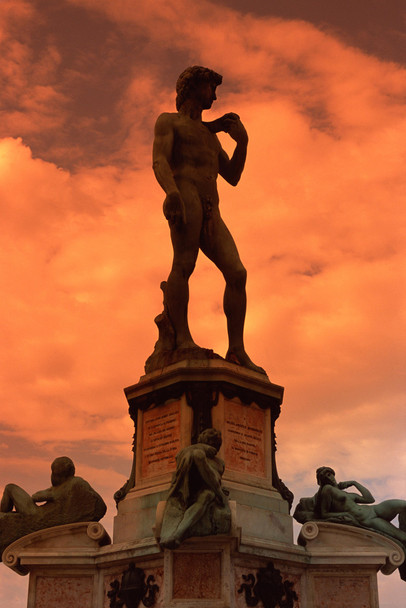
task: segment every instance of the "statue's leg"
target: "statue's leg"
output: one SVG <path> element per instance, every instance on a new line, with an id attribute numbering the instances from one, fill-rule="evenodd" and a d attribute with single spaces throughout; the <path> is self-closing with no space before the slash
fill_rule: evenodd
<path id="1" fill-rule="evenodd" d="M 189 278 L 194 269 L 199 249 L 199 244 L 202 219 L 201 203 L 197 196 L 187 190 L 186 197 L 182 191 L 186 207 L 186 224 L 171 226 L 171 239 L 174 253 L 172 269 L 167 280 L 165 299 L 168 310 L 168 314 L 175 331 L 177 348 L 193 348 L 197 346 L 193 340 L 188 325 Z"/>
<path id="2" fill-rule="evenodd" d="M 398 515 L 403 518 L 406 511 L 406 501 L 394 499 L 395 500 L 388 500 L 373 506 L 372 508 L 377 517 L 371 519 L 365 522 L 367 526 L 382 532 L 405 543 L 406 541 L 406 531 L 403 530 L 390 523 L 392 519 Z"/>
<path id="3" fill-rule="evenodd" d="M 384 501 L 376 505 L 374 505 L 374 509 L 377 515 L 385 520 L 390 521 L 402 513 L 406 513 L 406 501 L 399 499 L 393 499 Z"/>
<path id="4" fill-rule="evenodd" d="M 391 523 L 384 519 L 378 517 L 368 521 L 366 524 L 370 528 L 388 535 L 402 542 L 402 543 L 406 543 L 406 533 L 395 526 Z"/>
<path id="5" fill-rule="evenodd" d="M 209 505 L 213 502 L 215 495 L 213 491 L 207 489 L 202 491 L 199 495 L 195 503 L 186 510 L 182 520 L 177 529 L 175 535 L 176 539 L 181 542 L 191 527 L 201 519 L 205 513 Z"/>
<path id="6" fill-rule="evenodd" d="M 246 292 L 246 284 L 247 274 L 239 256 L 236 245 L 232 236 L 222 219 L 217 208 L 213 208 L 211 230 L 206 233 L 203 231 L 201 248 L 207 257 L 214 262 L 224 276 L 226 283 L 223 302 L 224 311 L 226 316 L 229 342 L 229 346 L 226 359 L 265 374 L 263 369 L 253 363 L 245 351 L 243 334 L 247 303 Z"/>
<path id="7" fill-rule="evenodd" d="M 246 310 L 246 271 L 240 259 L 236 245 L 232 236 L 222 219 L 217 208 L 213 208 L 210 231 L 203 231 L 201 248 L 207 257 L 217 266 L 224 276 L 226 283 L 224 298 L 224 311 L 226 315 L 230 348 L 237 349 L 244 348 L 243 337 L 243 332 Z"/>
<path id="8" fill-rule="evenodd" d="M 26 514 L 35 514 L 38 508 L 28 493 L 16 484 L 6 484 L 0 506 L 0 512 L 11 512 L 15 508 L 16 512 Z"/>

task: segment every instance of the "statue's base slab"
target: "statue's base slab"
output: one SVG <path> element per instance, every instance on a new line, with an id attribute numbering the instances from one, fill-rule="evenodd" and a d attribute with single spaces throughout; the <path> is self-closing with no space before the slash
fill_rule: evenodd
<path id="1" fill-rule="evenodd" d="M 405 554 L 396 543 L 378 534 L 357 528 L 323 522 L 309 522 L 303 526 L 299 539 L 300 545 L 256 540 L 240 537 L 234 527 L 230 535 L 190 538 L 176 550 L 161 551 L 152 536 L 138 541 L 109 544 L 110 540 L 101 523 L 83 523 L 51 528 L 25 536 L 9 546 L 3 554 L 3 562 L 21 574 L 30 574 L 29 594 L 27 608 L 119 608 L 127 592 L 128 572 L 140 573 L 138 589 L 132 588 L 138 599 L 126 606 L 148 605 L 157 608 L 245 608 L 249 606 L 300 608 L 379 608 L 376 576 L 378 570 L 390 575 L 402 562 Z"/>

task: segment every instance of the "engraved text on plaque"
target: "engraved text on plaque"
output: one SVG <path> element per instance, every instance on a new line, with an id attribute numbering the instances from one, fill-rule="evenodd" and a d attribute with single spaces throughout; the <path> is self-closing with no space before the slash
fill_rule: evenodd
<path id="1" fill-rule="evenodd" d="M 142 433 L 142 477 L 146 478 L 174 471 L 176 467 L 175 457 L 180 449 L 180 402 L 174 402 L 148 410 L 143 414 Z"/>

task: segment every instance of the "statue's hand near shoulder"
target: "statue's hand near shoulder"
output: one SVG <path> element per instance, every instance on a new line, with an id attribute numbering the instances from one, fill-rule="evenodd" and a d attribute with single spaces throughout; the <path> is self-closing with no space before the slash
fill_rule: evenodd
<path id="1" fill-rule="evenodd" d="M 225 114 L 221 117 L 211 122 L 204 123 L 209 130 L 214 133 L 225 132 L 229 134 L 231 138 L 235 140 L 238 143 L 247 144 L 248 140 L 248 136 L 244 126 L 242 123 L 238 114 L 231 112 Z"/>
<path id="2" fill-rule="evenodd" d="M 341 490 L 343 490 L 355 485 L 355 481 L 342 481 L 337 484 L 337 487 Z"/>
<path id="3" fill-rule="evenodd" d="M 213 121 L 209 122 L 204 122 L 205 126 L 213 133 L 224 132 L 228 132 L 229 127 L 231 122 L 239 121 L 240 119 L 239 115 L 232 112 L 230 112 L 225 114 L 221 117 Z"/>
<path id="4" fill-rule="evenodd" d="M 238 115 L 231 113 L 223 117 L 225 126 L 224 131 L 229 134 L 231 138 L 239 144 L 247 145 L 248 141 L 248 135 L 246 130 Z"/>

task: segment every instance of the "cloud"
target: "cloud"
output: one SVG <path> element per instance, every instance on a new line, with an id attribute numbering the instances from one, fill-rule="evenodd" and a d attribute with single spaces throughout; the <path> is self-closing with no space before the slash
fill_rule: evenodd
<path id="1" fill-rule="evenodd" d="M 47 129 L 61 128 L 64 119 L 58 110 L 65 104 L 66 98 L 56 85 L 58 71 L 61 61 L 61 56 L 49 37 L 46 44 L 35 52 L 31 44 L 31 25 L 42 20 L 31 2 L 17 1 L 2 3 L 0 17 L 3 34 L 0 40 L 2 55 L 0 63 L 0 74 L 2 78 L 2 109 L 3 117 L 1 135 L 21 136 L 32 135 Z"/>
<path id="2" fill-rule="evenodd" d="M 3 416 L 25 435 L 35 434 L 38 439 L 64 437 L 66 418 L 70 418 L 71 438 L 86 435 L 84 420 L 97 414 L 108 418 L 112 393 L 105 388 L 115 376 L 117 399 L 122 401 L 121 388 L 126 380 L 120 379 L 121 369 L 112 370 L 112 360 L 131 347 L 135 329 L 131 330 L 131 317 L 138 308 L 145 310 L 149 300 L 142 295 L 143 286 L 151 280 L 142 278 L 136 258 L 144 257 L 144 267 L 148 266 L 148 258 L 140 249 L 147 251 L 153 230 L 147 231 L 134 247 L 134 232 L 140 225 L 149 228 L 138 199 L 138 207 L 134 199 L 142 190 L 129 175 L 128 180 L 118 181 L 115 170 L 87 171 L 74 176 L 38 159 L 33 159 L 28 148 L 19 141 L 8 139 L 1 142 L 0 151 L 3 157 L 1 188 L 4 209 L 2 263 L 2 302 L 7 347 L 2 351 L 5 386 Z M 102 398 L 103 404 L 94 401 L 97 392 Z M 133 379 L 130 360 L 127 378 Z M 14 386 L 17 381 L 21 392 L 16 396 Z M 149 264 L 153 270 L 156 262 L 151 255 Z M 99 422 L 92 423 L 96 435 Z M 64 410 L 65 423 L 59 414 Z M 140 292 L 136 292 L 137 276 Z M 99 381 L 104 372 L 105 381 Z"/>

